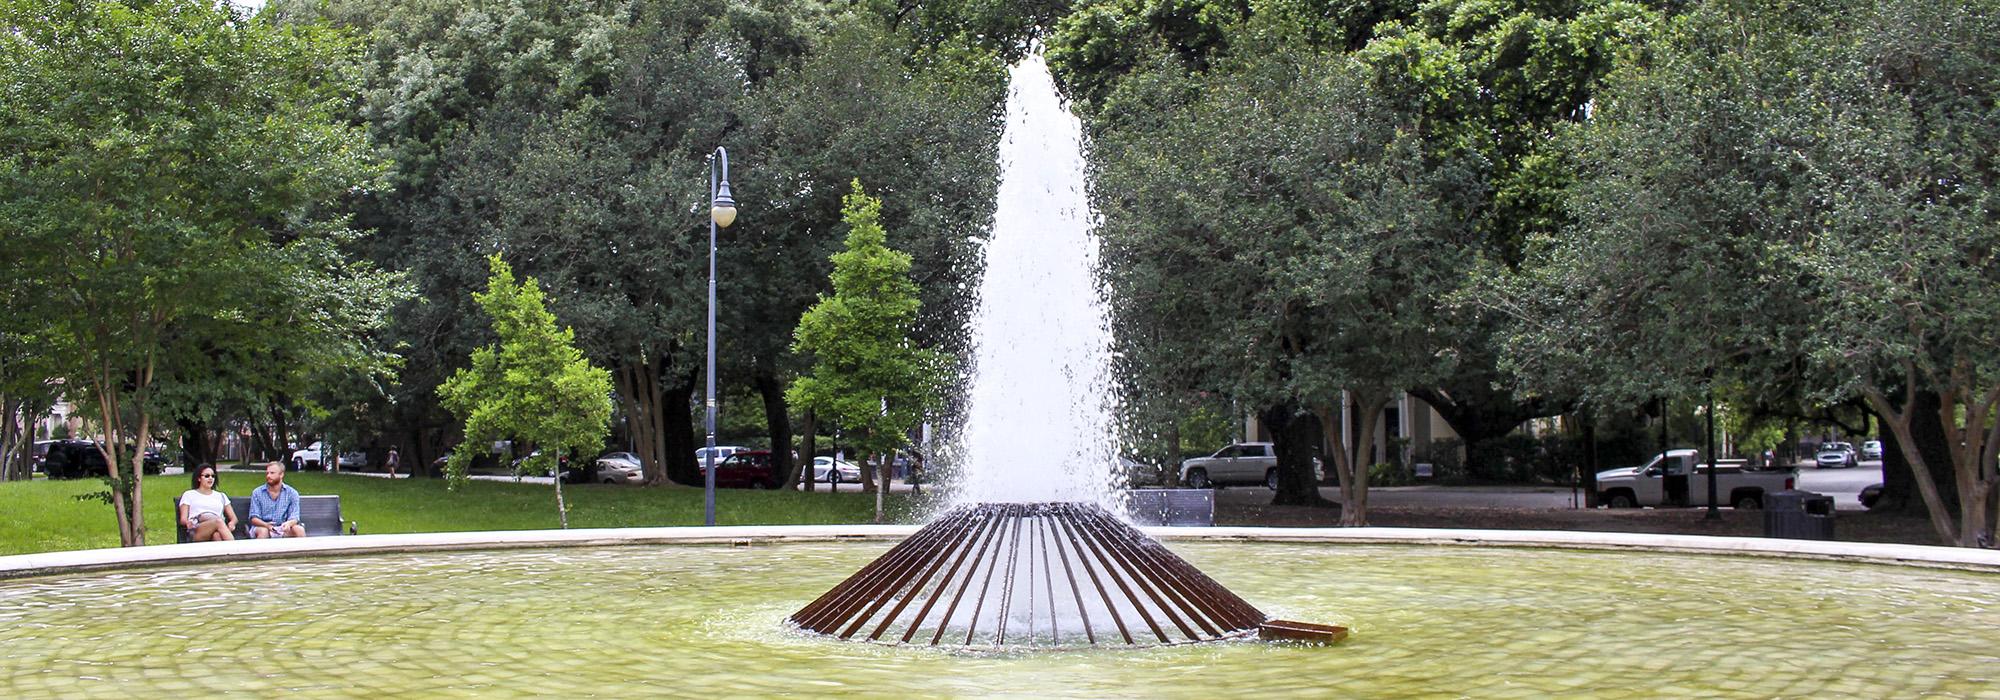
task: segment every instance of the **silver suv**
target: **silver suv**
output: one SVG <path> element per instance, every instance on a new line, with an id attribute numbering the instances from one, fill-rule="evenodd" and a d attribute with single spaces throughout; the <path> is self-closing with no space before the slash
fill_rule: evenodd
<path id="1" fill-rule="evenodd" d="M 1190 488 L 1206 488 L 1230 485 L 1246 485 L 1263 484 L 1275 490 L 1277 482 L 1276 467 L 1278 462 L 1271 442 L 1249 442 L 1229 445 L 1209 456 L 1185 460 L 1180 467 L 1180 480 Z"/>

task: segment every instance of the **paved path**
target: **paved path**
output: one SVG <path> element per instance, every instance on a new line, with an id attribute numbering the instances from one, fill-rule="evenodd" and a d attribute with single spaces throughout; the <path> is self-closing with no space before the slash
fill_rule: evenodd
<path id="1" fill-rule="evenodd" d="M 1878 460 L 1862 461 L 1857 467 L 1840 469 L 1823 469 L 1810 465 L 1799 466 L 1799 489 L 1833 496 L 1837 510 L 1864 510 L 1858 499 L 1859 492 L 1865 487 L 1883 482 L 1882 462 Z"/>

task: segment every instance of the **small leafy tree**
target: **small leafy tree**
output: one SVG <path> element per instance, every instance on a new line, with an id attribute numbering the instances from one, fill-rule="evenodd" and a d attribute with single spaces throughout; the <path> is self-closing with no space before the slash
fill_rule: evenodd
<path id="1" fill-rule="evenodd" d="M 920 307 L 917 287 L 909 278 L 911 256 L 887 247 L 886 234 L 879 222 L 881 201 L 866 194 L 857 178 L 844 202 L 843 219 L 850 227 L 845 250 L 832 256 L 834 295 L 822 297 L 799 321 L 793 350 L 815 358 L 809 375 L 799 378 L 787 392 L 787 400 L 851 431 L 850 442 L 869 456 L 878 476 L 875 520 L 880 523 L 891 453 L 906 443 L 908 434 L 937 400 L 937 377 L 944 361 L 941 352 L 916 346 L 910 339 Z"/>
<path id="2" fill-rule="evenodd" d="M 488 258 L 491 271 L 487 292 L 472 295 L 493 321 L 499 343 L 474 350 L 471 367 L 460 369 L 437 390 L 443 405 L 464 420 L 465 446 L 482 444 L 509 437 L 529 443 L 543 452 L 523 462 L 523 469 L 560 465 L 559 455 L 598 448 L 607 432 L 611 408 L 611 379 L 609 371 L 593 366 L 576 347 L 572 329 L 557 327 L 554 315 L 545 309 L 544 295 L 533 277 L 516 283 L 511 267 L 496 254 Z M 454 485 L 462 483 L 475 450 L 462 446 L 453 453 L 446 466 Z M 562 496 L 560 472 L 556 472 L 555 489 L 560 524 L 567 529 L 566 505 Z"/>

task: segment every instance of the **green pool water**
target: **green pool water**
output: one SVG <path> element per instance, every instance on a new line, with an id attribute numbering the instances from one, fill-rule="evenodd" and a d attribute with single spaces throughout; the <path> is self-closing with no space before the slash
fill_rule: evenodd
<path id="1" fill-rule="evenodd" d="M 397 555 L 246 563 L 0 582 L 0 697 L 200 697 L 222 692 L 284 697 L 708 697 L 805 696 L 1040 697 L 1540 697 L 2000 697 L 2000 576 L 1867 565 L 1724 557 L 1448 547 L 1176 543 L 1171 548 L 1275 617 L 1348 625 L 1352 638 L 1335 648 L 1309 648 L 1242 642 L 1134 650 L 952 652 L 832 641 L 787 630 L 782 619 L 890 546 L 870 544 L 621 547 Z"/>

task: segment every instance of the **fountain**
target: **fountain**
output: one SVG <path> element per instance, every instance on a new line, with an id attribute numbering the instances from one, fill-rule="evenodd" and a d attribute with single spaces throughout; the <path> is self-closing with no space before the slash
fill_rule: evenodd
<path id="1" fill-rule="evenodd" d="M 1402 697 L 1773 697 L 1990 697 L 2000 657 L 2000 562 L 1996 552 L 1894 545 L 1595 533 L 1226 528 L 1157 531 L 1174 549 L 1126 531 L 1110 497 L 1101 364 L 1101 315 L 1054 318 L 1031 309 L 985 309 L 981 333 L 1063 344 L 1066 349 L 1032 357 L 982 356 L 958 505 L 924 527 L 739 527 L 408 534 L 213 543 L 0 557 L 0 695 L 13 699 L 261 694 L 316 697 L 616 696 L 1207 697 L 1235 695 Z M 1008 246 L 1063 245 L 1088 260 L 1080 182 L 1007 179 L 1072 224 L 1042 227 L 1002 210 L 984 298 L 1011 299 L 1030 287 L 1058 288 L 1067 300 L 1096 304 L 1082 270 L 1014 267 Z M 1046 91 L 1016 91 L 1042 121 L 1010 116 L 1008 162 L 1075 173 L 1074 129 Z M 1274 634 L 1268 615 L 1332 621 L 1357 630 L 1333 655 L 1305 645 L 1228 642 Z M 1065 397 L 1036 409 L 1038 397 L 1007 394 L 1008 381 Z M 1069 151 L 1020 152 L 1038 138 L 1067 139 Z M 1073 130 L 1054 137 L 1020 132 L 1017 122 Z M 1066 386 L 1025 378 L 1063 376 Z"/>
<path id="2" fill-rule="evenodd" d="M 973 331 L 977 347 L 957 506 L 787 619 L 803 629 L 840 638 L 899 644 L 1072 647 L 1168 645 L 1256 637 L 1331 644 L 1347 637 L 1345 627 L 1275 621 L 1109 511 L 1112 458 L 1107 358 L 1109 333 L 1095 276 L 1096 256 L 1085 192 L 1080 123 L 1063 109 L 1042 58 L 1036 54 L 1013 67 L 1001 156 L 1003 177 Z M 1019 457 L 1023 445 L 1041 446 L 1032 460 Z"/>

